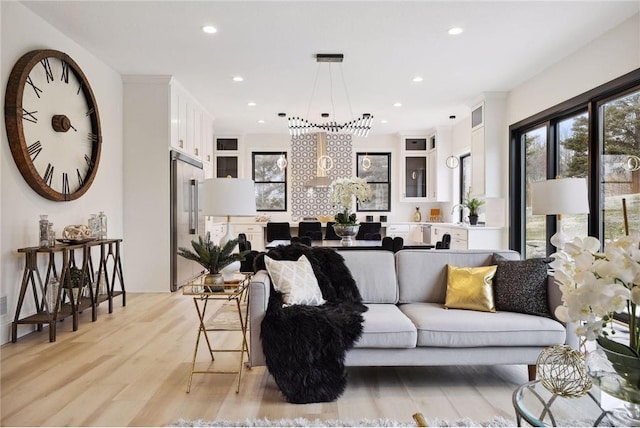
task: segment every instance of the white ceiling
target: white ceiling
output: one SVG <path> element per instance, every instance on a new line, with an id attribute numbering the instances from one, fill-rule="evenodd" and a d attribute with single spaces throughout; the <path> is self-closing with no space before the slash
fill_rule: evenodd
<path id="1" fill-rule="evenodd" d="M 122 74 L 173 75 L 215 117 L 215 134 L 287 133 L 286 119 L 277 117 L 279 112 L 306 117 L 321 123 L 320 112 L 332 112 L 329 94 L 333 94 L 337 122 L 351 120 L 339 66 L 333 66 L 334 90 L 329 90 L 329 66 L 315 63 L 315 53 L 344 53 L 342 71 L 354 117 L 366 112 L 374 115 L 373 133 L 417 132 L 453 122 L 449 115 L 467 116 L 471 104 L 484 91 L 508 91 L 575 51 L 639 11 L 640 1 L 467 1 L 335 1 L 26 1 L 25 5 Z M 211 36 L 199 29 L 206 24 L 214 25 L 219 31 Z M 449 36 L 446 31 L 453 26 L 464 27 L 464 32 L 457 36 Z M 245 77 L 241 84 L 231 81 L 236 74 Z M 411 81 L 417 74 L 425 79 L 420 84 Z M 315 96 L 311 96 L 317 71 L 318 81 Z M 256 107 L 247 107 L 249 100 L 256 103 Z M 402 102 L 402 107 L 393 107 L 394 102 Z"/>

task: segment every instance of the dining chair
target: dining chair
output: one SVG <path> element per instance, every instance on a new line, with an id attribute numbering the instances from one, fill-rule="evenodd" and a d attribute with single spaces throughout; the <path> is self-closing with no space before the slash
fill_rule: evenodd
<path id="1" fill-rule="evenodd" d="M 320 222 L 312 221 L 301 221 L 298 226 L 298 236 L 302 238 L 303 237 L 307 236 L 314 240 L 322 240 L 322 231 Z"/>
<path id="2" fill-rule="evenodd" d="M 442 240 L 437 242 L 435 248 L 438 249 L 450 249 L 451 236 L 447 233 L 446 233 L 442 236 Z"/>
<path id="3" fill-rule="evenodd" d="M 326 227 L 325 235 L 324 239 L 327 240 L 341 240 L 341 237 L 340 237 L 336 234 L 334 229 L 333 226 L 336 222 L 327 222 Z"/>
<path id="4" fill-rule="evenodd" d="M 356 240 L 381 240 L 381 222 L 361 222 L 358 232 L 356 236 Z"/>
<path id="5" fill-rule="evenodd" d="M 393 238 L 393 251 L 394 253 L 399 251 L 399 250 L 403 249 L 404 244 L 404 240 L 402 237 L 398 236 Z"/>
<path id="6" fill-rule="evenodd" d="M 386 250 L 393 251 L 393 237 L 385 236 L 387 237 L 382 238 L 382 240 L 381 244 L 382 248 Z"/>
<path id="7" fill-rule="evenodd" d="M 291 240 L 290 226 L 288 222 L 268 222 L 266 226 L 266 236 L 267 242 L 271 242 L 275 240 Z"/>

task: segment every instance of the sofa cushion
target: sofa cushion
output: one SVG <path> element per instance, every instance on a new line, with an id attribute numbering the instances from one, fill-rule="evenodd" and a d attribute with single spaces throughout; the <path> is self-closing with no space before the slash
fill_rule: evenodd
<path id="1" fill-rule="evenodd" d="M 363 303 L 390 303 L 395 304 L 398 300 L 398 287 L 396 277 L 395 262 L 394 253 L 382 250 L 347 250 L 339 251 L 351 273 L 361 294 Z"/>
<path id="2" fill-rule="evenodd" d="M 411 249 L 397 251 L 396 256 L 399 293 L 399 303 L 430 302 L 444 304 L 447 284 L 447 264 L 470 267 L 491 265 L 493 253 L 497 253 L 511 260 L 519 260 L 520 256 L 517 252 L 508 250 L 501 251 L 487 250 L 429 250 Z"/>
<path id="3" fill-rule="evenodd" d="M 554 320 L 537 316 L 517 313 L 500 311 L 492 313 L 452 309 L 444 309 L 441 304 L 433 303 L 411 303 L 399 305 L 400 310 L 411 320 L 418 330 L 417 346 L 448 347 L 475 347 L 498 346 L 547 346 L 565 343 L 565 330 L 562 324 Z"/>
<path id="4" fill-rule="evenodd" d="M 553 259 L 547 258 L 534 258 L 523 260 L 508 260 L 496 253 L 493 258 L 498 267 L 493 281 L 494 299 L 497 310 L 509 311 L 541 316 L 550 317 L 547 295 L 547 279 L 548 263 Z"/>
<path id="5" fill-rule="evenodd" d="M 354 348 L 415 348 L 417 336 L 417 329 L 407 316 L 403 314 L 397 306 L 393 304 L 367 304 L 368 311 L 362 314 L 364 319 L 363 333 L 360 339 L 355 344 Z"/>
<path id="6" fill-rule="evenodd" d="M 299 257 L 297 261 L 283 260 L 274 260 L 267 256 L 264 257 L 265 264 L 273 283 L 274 289 L 282 294 L 283 306 L 300 305 L 306 305 L 317 306 L 325 303 L 312 267 L 307 257 L 304 254 Z"/>
<path id="7" fill-rule="evenodd" d="M 495 312 L 492 281 L 496 271 L 497 266 L 465 267 L 459 267 L 448 265 L 447 289 L 446 294 L 445 308 L 452 309 L 461 309 L 476 310 L 488 312 Z"/>

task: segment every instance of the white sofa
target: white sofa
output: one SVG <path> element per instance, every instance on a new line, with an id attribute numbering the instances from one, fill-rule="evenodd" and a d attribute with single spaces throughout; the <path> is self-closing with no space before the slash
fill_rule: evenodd
<path id="1" fill-rule="evenodd" d="M 529 378 L 535 377 L 535 363 L 540 352 L 547 346 L 566 343 L 576 348 L 577 340 L 574 335 L 568 335 L 565 326 L 555 319 L 525 314 L 499 311 L 495 313 L 453 309 L 444 309 L 448 265 L 473 267 L 492 264 L 493 250 L 402 250 L 396 253 L 384 250 L 349 250 L 339 250 L 352 274 L 368 310 L 364 315 L 364 334 L 347 354 L 345 364 L 349 366 L 413 366 L 522 364 L 529 365 Z M 259 271 L 253 276 L 250 286 L 250 365 L 255 366 L 265 365 L 260 338 L 260 328 L 267 306 L 270 290 L 270 279 L 265 271 Z M 560 303 L 560 293 L 551 278 L 548 282 L 548 301 L 551 314 Z M 520 255 L 513 251 L 494 251 L 511 260 L 520 260 Z"/>

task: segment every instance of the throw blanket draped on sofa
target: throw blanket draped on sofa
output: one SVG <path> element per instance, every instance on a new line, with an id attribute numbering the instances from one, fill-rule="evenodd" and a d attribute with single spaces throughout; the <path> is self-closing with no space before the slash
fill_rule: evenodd
<path id="1" fill-rule="evenodd" d="M 345 354 L 361 336 L 363 327 L 362 313 L 368 309 L 361 303 L 362 299 L 354 280 L 342 257 L 332 249 L 316 248 L 295 244 L 288 246 L 279 246 L 266 254 L 274 260 L 297 260 L 303 253 L 311 264 L 323 297 L 327 302 L 320 306 L 294 305 L 282 308 L 282 295 L 272 288 L 266 313 L 261 325 L 261 339 L 268 369 L 287 400 L 292 403 L 332 402 L 342 394 L 346 386 Z M 264 269 L 264 255 L 259 255 L 256 261 L 256 270 Z"/>

